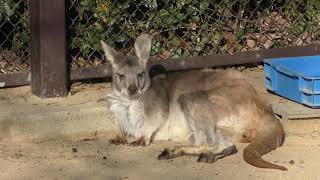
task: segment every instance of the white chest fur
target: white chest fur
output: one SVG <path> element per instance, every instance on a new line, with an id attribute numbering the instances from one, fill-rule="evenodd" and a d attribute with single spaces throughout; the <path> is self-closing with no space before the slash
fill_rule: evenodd
<path id="1" fill-rule="evenodd" d="M 123 132 L 136 138 L 140 138 L 142 134 L 141 135 L 141 130 L 143 126 L 144 122 L 144 106 L 142 102 L 138 100 L 130 100 L 122 98 L 113 93 L 109 93 L 107 97 L 108 97 L 109 107 L 110 105 L 110 111 L 112 112 L 114 116 L 113 120 L 114 122 Z"/>

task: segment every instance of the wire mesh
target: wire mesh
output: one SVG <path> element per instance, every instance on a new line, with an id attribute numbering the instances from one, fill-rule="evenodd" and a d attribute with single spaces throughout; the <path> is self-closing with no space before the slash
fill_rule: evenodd
<path id="1" fill-rule="evenodd" d="M 205 0 L 198 1 L 190 0 L 135 0 L 131 1 L 119 0 L 67 0 L 67 21 L 70 61 L 72 68 L 81 67 L 90 67 L 105 63 L 102 50 L 100 46 L 100 39 L 104 40 L 121 52 L 128 53 L 131 49 L 135 38 L 144 31 L 153 36 L 152 52 L 152 59 L 162 60 L 164 59 L 223 53 L 233 54 L 237 52 L 284 47 L 308 45 L 319 41 L 320 13 L 320 1 L 316 0 Z"/>
<path id="2" fill-rule="evenodd" d="M 207 0 L 196 1 L 188 0 L 135 0 L 131 1 L 121 0 L 66 0 L 68 51 L 71 68 L 82 67 L 91 67 L 106 63 L 104 58 L 100 43 L 101 38 L 121 52 L 128 53 L 131 49 L 135 38 L 144 31 L 153 35 L 152 58 L 158 60 L 173 58 L 224 53 L 232 54 L 236 52 L 241 52 L 254 50 L 307 45 L 312 43 L 319 42 L 320 32 L 320 1 L 316 0 L 218 0 L 211 1 Z M 9 73 L 30 70 L 30 20 L 28 0 L 0 0 L 0 73 Z"/>
<path id="3" fill-rule="evenodd" d="M 30 18 L 28 2 L 27 0 L 0 0 L 0 73 L 4 74 L 11 73 L 21 72 L 30 70 L 30 55 L 31 51 L 30 40 L 31 40 L 30 33 Z"/>

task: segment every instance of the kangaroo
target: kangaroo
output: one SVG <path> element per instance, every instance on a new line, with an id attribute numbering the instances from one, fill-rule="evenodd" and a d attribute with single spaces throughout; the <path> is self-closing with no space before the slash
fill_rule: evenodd
<path id="1" fill-rule="evenodd" d="M 101 43 L 107 59 L 112 66 L 113 73 L 112 90 L 107 96 L 110 110 L 114 116 L 113 121 L 117 128 L 117 135 L 109 141 L 114 144 L 147 145 L 154 141 L 169 140 L 183 144 L 171 149 L 165 148 L 158 157 L 159 160 L 175 158 L 185 155 L 198 156 L 198 162 L 212 163 L 222 158 L 237 153 L 236 143 L 250 143 L 244 150 L 243 157 L 246 162 L 256 167 L 284 170 L 287 168 L 262 160 L 262 156 L 282 145 L 285 137 L 284 131 L 281 123 L 275 116 L 271 108 L 259 96 L 254 88 L 249 84 L 247 80 L 240 72 L 233 70 L 191 70 L 183 72 L 167 73 L 150 78 L 147 65 L 151 49 L 151 39 L 149 35 L 143 34 L 136 38 L 134 45 L 135 55 L 123 55 L 102 41 Z M 136 138 L 133 142 L 126 142 L 129 136 Z"/>

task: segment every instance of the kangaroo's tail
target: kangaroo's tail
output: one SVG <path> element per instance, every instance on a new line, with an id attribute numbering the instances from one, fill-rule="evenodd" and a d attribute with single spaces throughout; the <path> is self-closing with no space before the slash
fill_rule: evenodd
<path id="1" fill-rule="evenodd" d="M 284 131 L 282 126 L 278 119 L 275 117 L 272 118 L 276 118 L 271 121 L 267 122 L 267 124 L 271 123 L 271 127 L 267 126 L 268 129 L 261 132 L 257 131 L 257 133 L 255 137 L 251 140 L 251 142 L 244 150 L 243 156 L 245 161 L 250 164 L 256 167 L 283 170 L 288 170 L 285 167 L 268 162 L 262 159 L 262 156 L 277 148 L 277 147 L 282 145 L 284 141 L 285 137 Z"/>

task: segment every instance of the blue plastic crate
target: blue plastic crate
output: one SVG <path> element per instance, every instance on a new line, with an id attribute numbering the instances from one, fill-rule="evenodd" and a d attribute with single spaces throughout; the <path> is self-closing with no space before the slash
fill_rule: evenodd
<path id="1" fill-rule="evenodd" d="M 280 58 L 268 59 L 264 60 L 264 64 L 265 84 L 266 88 L 274 93 L 299 103 L 304 104 L 310 107 L 315 108 L 320 108 L 320 56 L 306 56 L 302 57 Z"/>

